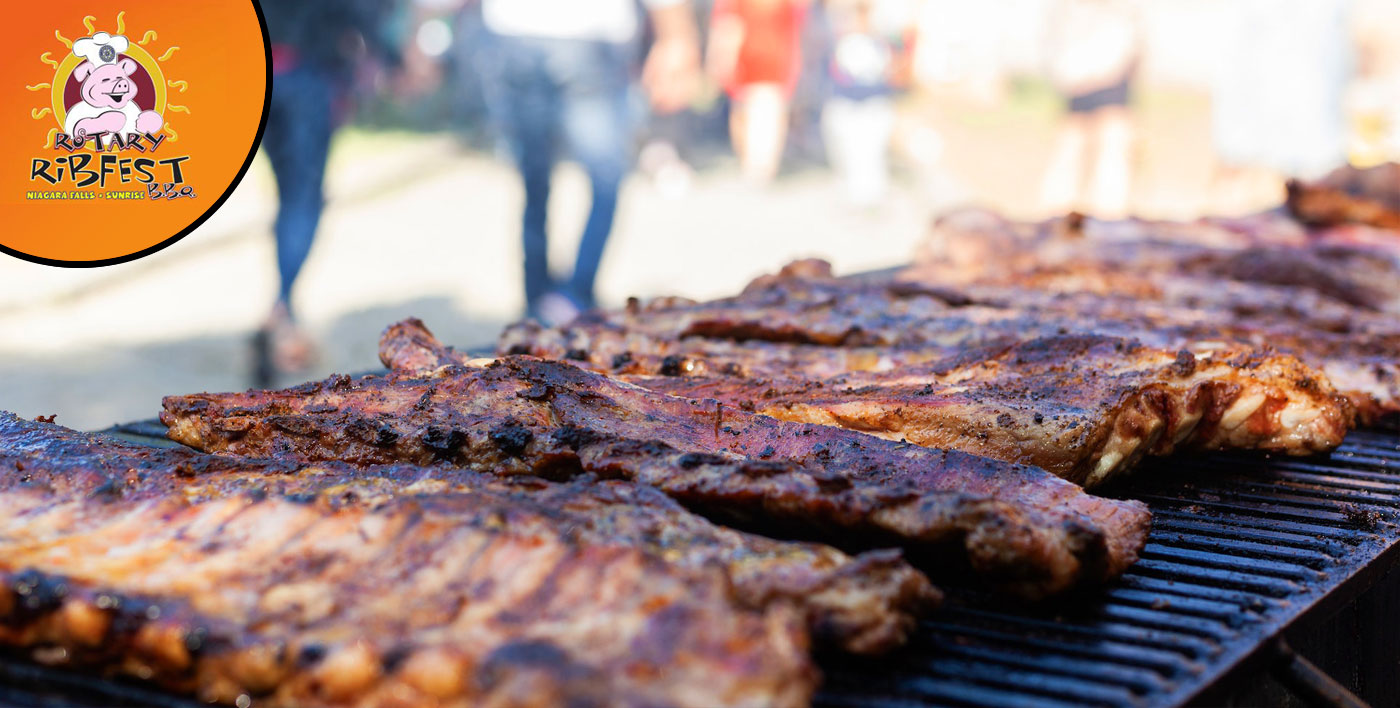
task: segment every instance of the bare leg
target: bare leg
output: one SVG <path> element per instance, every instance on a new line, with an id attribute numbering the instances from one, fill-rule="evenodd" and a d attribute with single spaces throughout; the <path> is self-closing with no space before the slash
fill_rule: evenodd
<path id="1" fill-rule="evenodd" d="M 1085 154 L 1088 144 L 1088 127 L 1085 117 L 1077 114 L 1069 114 L 1065 118 L 1056 137 L 1053 150 L 1042 182 L 1041 193 L 1041 206 L 1052 214 L 1061 214 L 1081 206 L 1081 199 Z"/>
<path id="2" fill-rule="evenodd" d="M 774 84 L 755 84 L 745 88 L 742 100 L 742 123 L 740 132 L 742 145 L 740 152 L 741 168 L 746 178 L 757 183 L 768 183 L 776 176 L 785 147 L 788 124 L 788 105 L 781 86 Z"/>
<path id="3" fill-rule="evenodd" d="M 874 98 L 861 101 L 834 99 L 828 101 L 823 113 L 823 130 L 829 157 L 834 167 L 845 183 L 848 198 L 857 206 L 868 206 L 876 204 L 884 197 L 888 182 L 887 154 L 895 116 L 892 102 L 886 98 Z"/>
<path id="4" fill-rule="evenodd" d="M 1091 114 L 1094 155 L 1090 177 L 1087 205 L 1093 214 L 1102 218 L 1122 218 L 1127 216 L 1130 202 L 1132 175 L 1132 143 L 1133 135 L 1131 117 L 1125 106 L 1107 106 Z"/>

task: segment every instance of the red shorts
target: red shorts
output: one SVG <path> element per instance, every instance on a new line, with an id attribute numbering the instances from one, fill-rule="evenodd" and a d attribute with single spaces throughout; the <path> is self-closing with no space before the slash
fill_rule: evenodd
<path id="1" fill-rule="evenodd" d="M 807 3 L 799 0 L 716 0 L 713 13 L 714 17 L 730 16 L 739 20 L 744 25 L 744 34 L 732 79 L 725 88 L 732 97 L 739 94 L 744 86 L 761 83 L 780 84 L 787 94 L 791 94 L 799 78 L 802 64 L 801 35 L 807 11 Z"/>

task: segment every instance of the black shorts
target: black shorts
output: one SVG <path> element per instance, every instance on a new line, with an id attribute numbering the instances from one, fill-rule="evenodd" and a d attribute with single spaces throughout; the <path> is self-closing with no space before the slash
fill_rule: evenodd
<path id="1" fill-rule="evenodd" d="M 1068 110 L 1072 113 L 1084 114 L 1093 112 L 1101 108 L 1113 106 L 1126 106 L 1129 99 L 1129 81 L 1126 76 L 1122 81 L 1107 87 L 1086 93 L 1070 96 Z"/>

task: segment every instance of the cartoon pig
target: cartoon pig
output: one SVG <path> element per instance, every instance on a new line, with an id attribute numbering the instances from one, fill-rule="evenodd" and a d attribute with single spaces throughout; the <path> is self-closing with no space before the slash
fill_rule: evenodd
<path id="1" fill-rule="evenodd" d="M 155 111 L 143 111 L 133 102 L 138 93 L 138 86 L 130 77 L 137 69 L 136 60 L 118 54 L 127 47 L 126 37 L 98 33 L 92 37 L 80 40 L 74 44 L 75 53 L 88 59 L 75 68 L 74 75 L 82 83 L 80 95 L 83 101 L 69 108 L 65 124 L 65 133 L 80 138 L 105 133 L 157 133 L 163 126 L 163 117 Z"/>

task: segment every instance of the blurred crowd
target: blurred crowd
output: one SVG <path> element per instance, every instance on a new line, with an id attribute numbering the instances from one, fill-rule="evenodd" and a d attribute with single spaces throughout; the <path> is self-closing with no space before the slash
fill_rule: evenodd
<path id="1" fill-rule="evenodd" d="M 938 174 L 944 139 L 930 119 L 950 92 L 988 103 L 1003 101 L 1010 81 L 1039 80 L 1055 94 L 1062 114 L 1037 198 L 1046 212 L 1076 209 L 1111 218 L 1129 215 L 1133 202 L 1135 147 L 1144 137 L 1133 106 L 1145 77 L 1197 84 L 1211 95 L 1209 143 L 1215 156 L 1211 192 L 1228 211 L 1236 193 L 1291 176 L 1314 177 L 1346 162 L 1373 163 L 1400 155 L 1400 13 L 1390 0 L 1002 0 L 977 4 L 945 0 L 261 0 L 273 45 L 274 82 L 271 112 L 263 146 L 277 177 L 280 206 L 275 228 L 281 289 L 261 336 L 269 367 L 294 372 L 313 354 L 290 306 L 293 286 L 314 240 L 322 205 L 322 186 L 332 133 L 353 116 L 370 123 L 450 130 L 498 149 L 517 169 L 526 196 L 520 222 L 527 314 L 547 322 L 561 322 L 595 304 L 595 284 L 627 174 L 639 169 L 664 191 L 685 192 L 696 169 L 731 154 L 743 179 L 758 189 L 792 169 L 824 165 L 835 171 L 846 199 L 860 208 L 879 208 L 897 169 L 924 177 Z M 588 176 L 592 201 L 572 269 L 564 278 L 547 261 L 548 204 L 554 166 L 562 159 L 576 161 Z M 468 205 L 445 206 L 444 220 Z"/>

